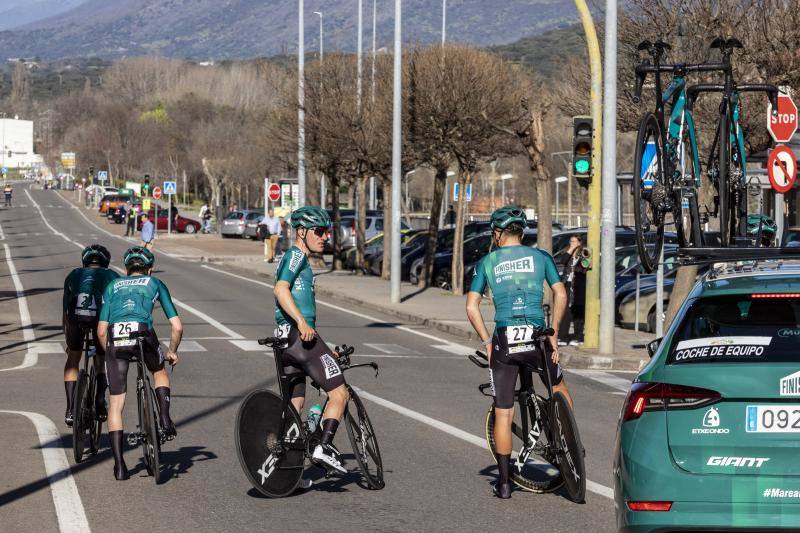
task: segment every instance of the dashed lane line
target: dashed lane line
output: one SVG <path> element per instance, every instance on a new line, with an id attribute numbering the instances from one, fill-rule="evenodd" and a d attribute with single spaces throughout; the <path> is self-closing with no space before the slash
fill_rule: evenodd
<path id="1" fill-rule="evenodd" d="M 580 369 L 569 369 L 568 372 L 574 374 L 587 378 L 612 388 L 623 393 L 627 393 L 633 380 L 631 379 L 622 378 L 606 372 L 600 371 Z"/>
<path id="2" fill-rule="evenodd" d="M 19 370 L 31 367 L 37 364 L 38 360 L 38 352 L 31 349 L 31 344 L 35 339 L 30 313 L 23 287 L 12 259 L 9 246 L 3 243 L 6 261 L 12 280 L 15 289 L 19 310 L 23 340 L 27 342 L 28 346 L 22 363 L 16 366 L 9 368 L 0 369 L 0 372 Z"/>
<path id="3" fill-rule="evenodd" d="M 0 410 L 0 414 L 10 414 L 23 416 L 29 419 L 35 427 L 41 447 L 44 465 L 49 484 L 59 526 L 61 533 L 89 533 L 90 529 L 81 498 L 79 494 L 63 447 L 61 436 L 54 423 L 44 415 L 32 412 Z"/>

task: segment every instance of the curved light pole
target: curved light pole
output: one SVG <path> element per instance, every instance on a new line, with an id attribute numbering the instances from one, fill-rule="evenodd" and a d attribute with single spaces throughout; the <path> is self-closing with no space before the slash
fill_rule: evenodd
<path id="1" fill-rule="evenodd" d="M 401 106 L 402 84 L 402 0 L 395 0 L 394 57 L 393 102 L 393 135 L 392 148 L 391 231 L 390 299 L 393 304 L 400 303 L 401 263 L 400 265 L 401 253 L 400 209 L 402 172 L 401 163 L 402 149 L 401 130 L 402 110 Z"/>
<path id="2" fill-rule="evenodd" d="M 319 53 L 320 63 L 323 59 L 323 13 L 315 10 L 314 14 L 319 16 Z"/>
<path id="3" fill-rule="evenodd" d="M 304 100 L 304 17 L 304 0 L 298 0 L 298 197 L 296 207 L 301 207 L 305 205 L 306 191 L 305 160 Z"/>

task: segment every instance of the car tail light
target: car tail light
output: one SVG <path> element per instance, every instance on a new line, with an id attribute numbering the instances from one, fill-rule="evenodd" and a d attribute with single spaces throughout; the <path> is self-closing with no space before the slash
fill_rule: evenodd
<path id="1" fill-rule="evenodd" d="M 632 511 L 648 511 L 665 512 L 671 510 L 672 502 L 662 501 L 639 501 L 637 502 L 627 501 L 628 508 Z"/>
<path id="2" fill-rule="evenodd" d="M 755 293 L 751 295 L 751 299 L 791 299 L 800 298 L 800 293 Z"/>
<path id="3" fill-rule="evenodd" d="M 622 418 L 623 422 L 640 418 L 645 411 L 662 410 L 666 408 L 672 409 L 693 408 L 717 401 L 721 398 L 720 393 L 711 390 L 688 386 L 659 383 L 640 382 L 633 384 L 626 398 L 622 412 Z"/>

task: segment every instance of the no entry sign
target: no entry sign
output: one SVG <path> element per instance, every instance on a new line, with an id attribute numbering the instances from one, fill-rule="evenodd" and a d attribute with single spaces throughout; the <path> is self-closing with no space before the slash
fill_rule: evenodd
<path id="1" fill-rule="evenodd" d="M 154 187 L 152 193 L 153 198 L 156 199 L 160 199 L 162 195 L 162 189 L 159 187 Z"/>
<path id="2" fill-rule="evenodd" d="M 268 188 L 268 197 L 270 201 L 275 202 L 280 201 L 281 193 L 281 189 L 279 184 L 275 183 L 271 183 Z"/>
<path id="3" fill-rule="evenodd" d="M 798 109 L 790 96 L 779 92 L 777 103 L 777 114 L 773 115 L 772 110 L 772 105 L 768 105 L 767 122 L 767 126 L 768 130 L 775 142 L 780 143 L 789 142 L 796 131 L 798 127 Z"/>
<path id="4" fill-rule="evenodd" d="M 796 178 L 797 164 L 794 154 L 787 146 L 779 145 L 770 152 L 767 164 L 768 176 L 773 189 L 777 192 L 782 194 L 788 192 L 793 186 Z"/>

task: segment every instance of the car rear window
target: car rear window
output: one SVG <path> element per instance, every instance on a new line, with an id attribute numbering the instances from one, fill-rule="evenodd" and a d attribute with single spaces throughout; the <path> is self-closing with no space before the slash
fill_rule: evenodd
<path id="1" fill-rule="evenodd" d="M 247 214 L 247 220 L 255 220 L 259 219 L 263 217 L 263 214 L 256 212 L 252 212 Z"/>
<path id="2" fill-rule="evenodd" d="M 226 214 L 224 218 L 225 219 L 239 219 L 243 216 L 241 212 L 231 212 L 227 214 Z"/>
<path id="3" fill-rule="evenodd" d="M 704 298 L 699 299 L 692 304 L 685 316 L 674 338 L 669 364 L 724 362 L 800 362 L 800 294 L 755 293 Z"/>

